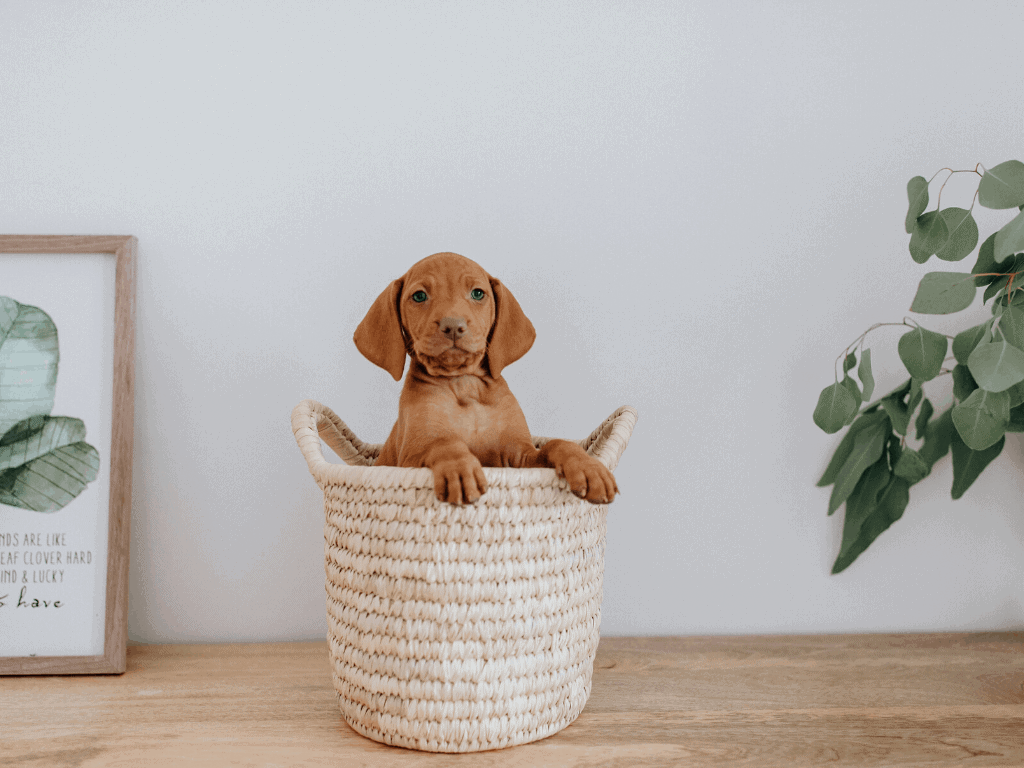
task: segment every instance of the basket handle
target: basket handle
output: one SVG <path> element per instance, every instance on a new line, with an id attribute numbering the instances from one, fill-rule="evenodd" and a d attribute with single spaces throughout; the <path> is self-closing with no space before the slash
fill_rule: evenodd
<path id="1" fill-rule="evenodd" d="M 631 406 L 622 406 L 613 413 L 596 429 L 585 439 L 580 442 L 583 447 L 611 471 L 615 469 L 629 441 L 632 432 L 638 418 L 638 411 Z"/>
<path id="2" fill-rule="evenodd" d="M 321 438 L 343 460 L 349 465 L 368 466 L 372 464 L 371 456 L 375 453 L 370 446 L 362 442 L 331 409 L 314 400 L 308 399 L 298 404 L 293 410 L 291 420 L 293 432 L 298 445 L 304 456 L 312 473 L 317 465 L 327 462 L 323 456 L 320 443 Z"/>

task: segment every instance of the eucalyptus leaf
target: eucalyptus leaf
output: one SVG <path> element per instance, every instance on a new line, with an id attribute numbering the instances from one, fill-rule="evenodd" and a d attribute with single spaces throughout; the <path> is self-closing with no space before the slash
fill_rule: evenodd
<path id="1" fill-rule="evenodd" d="M 947 409 L 938 417 L 932 419 L 926 428 L 924 442 L 918 451 L 922 459 L 931 466 L 946 455 L 949 451 L 953 435 L 956 431 L 952 418 L 952 409 Z"/>
<path id="2" fill-rule="evenodd" d="M 995 393 L 1001 392 L 1024 380 L 1024 351 L 1008 343 L 1005 339 L 978 345 L 968 358 L 968 366 L 973 377 L 982 389 Z"/>
<path id="3" fill-rule="evenodd" d="M 984 337 L 990 326 L 992 321 L 987 321 L 961 332 L 955 336 L 952 345 L 952 351 L 955 358 L 958 363 L 965 365 L 971 353 L 978 345 Z"/>
<path id="4" fill-rule="evenodd" d="M 828 466 L 817 484 L 821 488 L 834 483 L 839 472 L 852 451 L 854 442 L 858 433 L 866 428 L 880 428 L 885 435 L 891 431 L 888 422 L 888 416 L 882 411 L 873 411 L 875 412 L 861 414 L 853 423 L 839 444 Z"/>
<path id="5" fill-rule="evenodd" d="M 929 399 L 925 398 L 923 402 L 915 424 L 916 434 L 916 438 L 920 440 L 924 439 L 929 422 L 934 412 L 934 407 Z"/>
<path id="6" fill-rule="evenodd" d="M 864 552 L 876 538 L 902 516 L 909 502 L 909 482 L 901 477 L 891 477 L 887 485 L 879 495 L 875 504 L 861 513 L 861 519 L 852 524 L 849 538 L 844 523 L 844 533 L 840 553 L 832 568 L 832 575 L 842 572 Z"/>
<path id="7" fill-rule="evenodd" d="M 1024 403 L 1024 381 L 1012 386 L 1006 390 L 1009 400 L 1009 405 L 1011 410 L 1022 403 Z"/>
<path id="8" fill-rule="evenodd" d="M 922 278 L 910 309 L 914 312 L 926 314 L 948 314 L 958 312 L 970 306 L 976 296 L 976 287 L 970 274 L 955 272 L 929 272 Z"/>
<path id="9" fill-rule="evenodd" d="M 856 352 L 851 352 L 844 357 L 843 364 L 843 369 L 844 373 L 846 373 L 853 369 L 856 365 Z"/>
<path id="10" fill-rule="evenodd" d="M 879 422 L 859 431 L 854 439 L 854 444 L 842 467 L 838 472 L 830 499 L 828 513 L 830 515 L 843 504 L 852 492 L 864 471 L 881 457 L 887 439 L 890 433 L 888 418 L 883 422 Z"/>
<path id="11" fill-rule="evenodd" d="M 953 481 L 951 495 L 954 500 L 961 498 L 966 491 L 973 483 L 988 464 L 998 456 L 1005 443 L 1005 437 L 1000 438 L 997 442 L 983 450 L 973 450 L 962 440 L 958 434 L 954 433 L 952 437 L 951 446 L 953 458 Z"/>
<path id="12" fill-rule="evenodd" d="M 1024 432 L 1024 404 L 1020 404 L 1010 409 L 1010 418 L 1005 431 L 1016 433 Z"/>
<path id="13" fill-rule="evenodd" d="M 944 219 L 939 211 L 930 211 L 918 217 L 910 240 L 909 247 L 913 259 L 918 263 L 923 263 L 945 245 L 949 236 L 949 231 Z"/>
<path id="14" fill-rule="evenodd" d="M 846 425 L 851 415 L 857 413 L 858 403 L 846 387 L 838 382 L 823 389 L 819 396 L 818 403 L 813 414 L 813 419 L 816 425 L 828 434 L 833 434 Z"/>
<path id="15" fill-rule="evenodd" d="M 965 400 L 952 408 L 953 422 L 960 437 L 971 450 L 980 451 L 988 448 L 999 440 L 1004 434 L 1009 418 L 1009 395 L 1005 392 L 990 392 L 983 389 L 977 389 Z"/>
<path id="16" fill-rule="evenodd" d="M 968 398 L 978 387 L 977 383 L 972 376 L 968 367 L 966 364 L 957 364 L 952 371 L 954 397 L 958 402 L 962 402 Z"/>
<path id="17" fill-rule="evenodd" d="M 1009 305 L 1003 309 L 999 321 L 999 327 L 1006 341 L 1018 349 L 1024 350 L 1024 309 L 1014 305 Z"/>
<path id="18" fill-rule="evenodd" d="M 949 233 L 947 241 L 935 254 L 939 259 L 953 262 L 962 260 L 971 253 L 978 243 L 979 233 L 977 224 L 970 211 L 965 209 L 954 207 L 949 207 L 940 212 L 946 223 Z"/>
<path id="19" fill-rule="evenodd" d="M 864 401 L 869 401 L 873 393 L 875 384 L 871 367 L 871 349 L 863 349 L 860 364 L 858 368 L 858 376 L 863 386 L 863 391 L 862 396 Z"/>
<path id="20" fill-rule="evenodd" d="M 979 184 L 978 201 L 981 205 L 991 209 L 1005 209 L 1021 206 L 1024 202 L 1024 164 L 1016 160 L 1009 160 L 986 170 Z"/>
<path id="21" fill-rule="evenodd" d="M 994 246 L 996 233 L 992 233 L 982 244 L 975 265 L 972 269 L 972 274 L 976 275 L 975 279 L 975 283 L 978 287 L 987 285 L 997 279 L 996 274 L 1002 274 L 1003 270 L 996 263 L 994 257 Z"/>
<path id="22" fill-rule="evenodd" d="M 911 485 L 918 482 L 930 473 L 931 467 L 921 456 L 918 452 L 912 449 L 906 448 L 902 452 L 899 459 L 893 468 L 893 472 L 896 476 L 904 478 Z"/>
<path id="23" fill-rule="evenodd" d="M 938 375 L 941 370 L 948 346 L 948 341 L 945 336 L 925 329 L 919 326 L 904 334 L 898 341 L 898 350 L 900 358 L 913 378 L 923 381 L 928 381 Z"/>
<path id="24" fill-rule="evenodd" d="M 863 400 L 861 392 L 856 382 L 847 374 L 841 382 L 841 383 L 853 397 L 855 402 L 855 407 L 847 418 L 846 424 L 850 424 L 856 417 L 861 404 Z"/>
<path id="25" fill-rule="evenodd" d="M 917 219 L 926 209 L 929 201 L 928 186 L 927 180 L 921 176 L 915 176 L 907 183 L 907 191 L 909 206 L 905 221 L 905 228 L 908 235 L 913 232 Z"/>
<path id="26" fill-rule="evenodd" d="M 1019 252 L 1024 251 L 1024 212 L 1020 212 L 1009 222 L 996 233 L 994 245 L 994 259 L 998 263 Z"/>

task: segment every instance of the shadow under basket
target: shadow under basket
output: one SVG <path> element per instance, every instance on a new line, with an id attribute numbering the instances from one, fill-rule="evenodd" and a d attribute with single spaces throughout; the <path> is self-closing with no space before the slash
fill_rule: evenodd
<path id="1" fill-rule="evenodd" d="M 386 744 L 432 752 L 469 752 L 507 747 L 549 737 L 577 719 L 591 692 L 593 664 L 599 640 L 607 507 L 578 499 L 552 469 L 483 468 L 489 489 L 476 504 L 459 506 L 437 501 L 429 468 L 373 467 L 381 446 L 362 443 L 329 408 L 309 399 L 294 408 L 291 426 L 311 473 L 324 493 L 327 609 L 332 672 L 342 716 L 357 733 Z M 614 469 L 630 437 L 638 413 L 624 405 L 579 444 L 610 469 Z M 348 464 L 343 466 L 323 459 L 321 439 Z"/>

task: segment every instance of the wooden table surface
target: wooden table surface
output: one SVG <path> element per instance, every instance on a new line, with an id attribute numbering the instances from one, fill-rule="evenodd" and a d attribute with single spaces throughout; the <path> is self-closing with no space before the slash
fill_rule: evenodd
<path id="1" fill-rule="evenodd" d="M 590 701 L 578 720 L 554 737 L 512 749 L 465 755 L 436 755 L 383 746 L 357 735 L 340 719 L 330 678 L 326 643 L 136 646 L 128 648 L 128 671 L 122 676 L 0 678 L 0 765 L 92 768 L 96 766 L 275 766 L 379 768 L 394 766 L 814 766 L 1024 766 L 1024 633 L 667 638 L 602 638 Z"/>

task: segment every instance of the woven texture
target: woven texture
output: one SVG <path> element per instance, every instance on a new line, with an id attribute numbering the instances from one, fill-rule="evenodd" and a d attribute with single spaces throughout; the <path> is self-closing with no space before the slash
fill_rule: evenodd
<path id="1" fill-rule="evenodd" d="M 435 752 L 467 752 L 500 748 L 542 739 L 564 728 L 581 713 L 589 695 L 599 634 L 607 508 L 577 499 L 551 469 L 484 468 L 489 490 L 475 505 L 453 506 L 435 499 L 432 470 L 371 466 L 381 447 L 361 442 L 329 408 L 309 399 L 296 406 L 291 417 L 294 435 L 325 498 L 325 539 L 328 634 L 334 683 L 343 717 L 358 733 L 386 744 Z M 580 444 L 611 469 L 615 467 L 636 422 L 636 410 L 627 406 L 616 411 Z M 350 466 L 333 464 L 322 458 L 321 438 Z"/>

